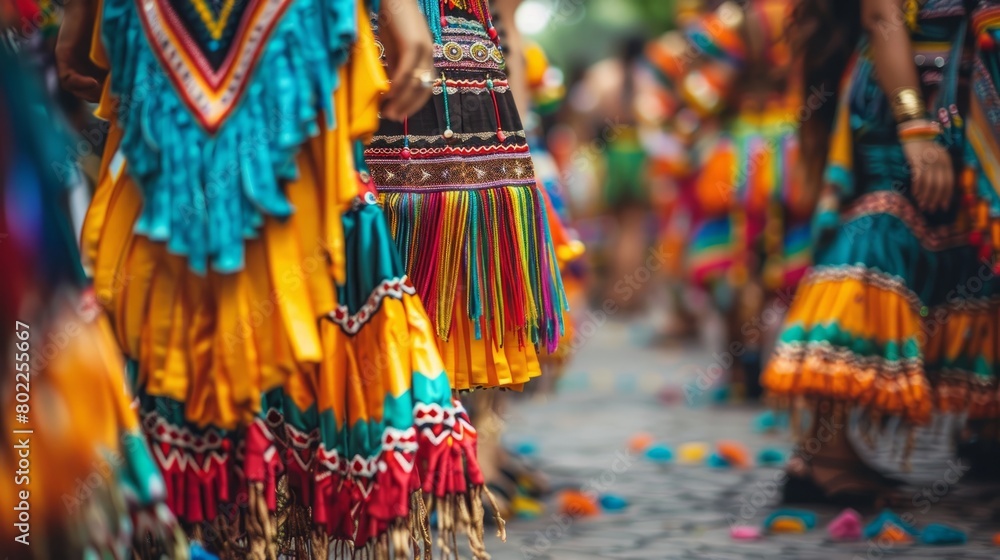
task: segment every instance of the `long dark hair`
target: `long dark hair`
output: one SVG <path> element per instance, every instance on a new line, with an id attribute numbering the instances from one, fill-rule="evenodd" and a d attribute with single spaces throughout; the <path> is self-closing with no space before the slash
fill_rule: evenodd
<path id="1" fill-rule="evenodd" d="M 798 0 L 792 18 L 790 33 L 803 73 L 803 102 L 808 103 L 814 91 L 833 92 L 833 97 L 826 99 L 801 123 L 800 134 L 801 156 L 809 186 L 818 186 L 826 161 L 830 135 L 835 117 L 839 86 L 848 62 L 856 46 L 862 31 L 860 7 L 860 0 Z"/>

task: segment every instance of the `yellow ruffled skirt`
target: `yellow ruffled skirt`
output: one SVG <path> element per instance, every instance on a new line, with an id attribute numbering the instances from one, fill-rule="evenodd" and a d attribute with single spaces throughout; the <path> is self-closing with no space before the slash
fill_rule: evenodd
<path id="1" fill-rule="evenodd" d="M 326 557 L 330 550 L 363 550 L 377 558 L 433 550 L 427 525 L 429 510 L 438 509 L 442 553 L 448 555 L 455 532 L 468 532 L 476 558 L 486 557 L 482 542 L 481 476 L 475 458 L 476 433 L 462 407 L 454 401 L 424 308 L 401 268 L 385 219 L 376 205 L 359 203 L 358 196 L 366 186 L 357 144 L 378 128 L 377 101 L 388 86 L 366 14 L 359 8 L 359 38 L 341 75 L 334 101 L 336 129 L 320 124 L 320 134 L 308 141 L 297 157 L 298 177 L 283 189 L 295 212 L 285 221 L 267 217 L 256 238 L 245 241 L 245 265 L 239 272 L 195 274 L 183 257 L 169 254 L 164 245 L 133 232 L 143 203 L 140 191 L 118 153 L 122 135 L 112 120 L 99 186 L 82 232 L 85 257 L 94 274 L 96 294 L 111 319 L 116 339 L 134 365 L 142 406 L 142 426 L 165 478 L 169 506 L 213 552 L 227 558 Z M 114 100 L 106 93 L 99 112 L 113 117 Z"/>

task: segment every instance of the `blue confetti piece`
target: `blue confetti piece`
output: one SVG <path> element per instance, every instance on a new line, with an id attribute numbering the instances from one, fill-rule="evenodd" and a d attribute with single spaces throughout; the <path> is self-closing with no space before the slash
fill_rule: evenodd
<path id="1" fill-rule="evenodd" d="M 534 442 L 530 441 L 524 441 L 517 444 L 514 449 L 515 454 L 527 457 L 533 456 L 537 453 L 538 447 Z"/>
<path id="2" fill-rule="evenodd" d="M 673 460 L 674 454 L 670 448 L 661 444 L 657 444 L 649 447 L 645 452 L 646 458 L 652 461 L 664 463 Z"/>
<path id="3" fill-rule="evenodd" d="M 881 533 L 887 523 L 891 523 L 908 533 L 910 535 L 916 537 L 919 533 L 917 529 L 911 524 L 904 521 L 895 513 L 889 509 L 885 509 L 879 516 L 865 527 L 864 532 L 865 539 L 870 539 L 874 538 Z"/>
<path id="4" fill-rule="evenodd" d="M 758 464 L 762 466 L 776 466 L 784 463 L 786 459 L 786 455 L 783 451 L 771 448 L 761 450 L 758 456 Z"/>
<path id="5" fill-rule="evenodd" d="M 624 509 L 629 505 L 626 499 L 620 496 L 611 494 L 601 495 L 600 502 L 602 508 L 607 511 L 620 511 Z"/>
<path id="6" fill-rule="evenodd" d="M 712 468 L 728 468 L 732 465 L 723 457 L 717 453 L 713 453 L 706 459 L 706 465 Z"/>
<path id="7" fill-rule="evenodd" d="M 924 528 L 920 536 L 920 541 L 925 544 L 930 545 L 958 545 L 965 544 L 968 539 L 966 534 L 962 531 L 946 525 L 937 523 L 931 523 Z"/>

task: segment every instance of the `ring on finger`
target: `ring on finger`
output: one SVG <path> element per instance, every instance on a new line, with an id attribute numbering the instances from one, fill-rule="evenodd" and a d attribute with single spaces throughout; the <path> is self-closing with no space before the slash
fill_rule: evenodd
<path id="1" fill-rule="evenodd" d="M 413 77 L 420 82 L 421 86 L 425 88 L 429 88 L 433 87 L 434 83 L 434 79 L 432 71 L 428 70 L 417 69 L 413 73 Z"/>

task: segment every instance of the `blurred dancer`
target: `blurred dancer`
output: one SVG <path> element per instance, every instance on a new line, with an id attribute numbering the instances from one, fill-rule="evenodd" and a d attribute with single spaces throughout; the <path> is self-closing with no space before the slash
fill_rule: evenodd
<path id="1" fill-rule="evenodd" d="M 669 257 L 663 272 L 669 297 L 660 334 L 664 340 L 694 336 L 700 327 L 699 316 L 704 316 L 704 309 L 698 307 L 695 296 L 702 285 L 692 281 L 686 265 L 692 251 L 691 236 L 700 222 L 703 213 L 695 196 L 695 183 L 706 156 L 720 132 L 719 114 L 722 98 L 709 96 L 705 104 L 688 103 L 684 90 L 684 81 L 693 68 L 691 59 L 696 53 L 683 31 L 673 30 L 647 45 L 644 58 L 655 84 L 643 112 L 650 125 L 641 137 L 649 156 L 651 205 L 659 219 L 658 236 L 661 252 Z M 678 3 L 676 19 L 678 29 L 684 30 L 704 15 L 699 0 L 691 0 Z"/>
<path id="2" fill-rule="evenodd" d="M 637 38 L 626 42 L 621 53 L 615 90 L 607 93 L 616 101 L 613 112 L 603 115 L 602 132 L 606 141 L 605 164 L 604 203 L 615 219 L 610 246 L 610 287 L 606 296 L 618 302 L 623 309 L 637 309 L 643 298 L 623 287 L 620 280 L 631 277 L 636 270 L 642 266 L 649 243 L 647 232 L 649 224 L 649 202 L 647 157 L 638 135 L 637 79 L 638 66 L 645 42 Z M 641 294 L 648 291 L 641 285 L 636 292 Z M 616 75 L 599 78 L 615 80 Z"/>
<path id="3" fill-rule="evenodd" d="M 670 155 L 678 150 L 670 149 L 656 159 L 675 174 L 672 178 L 680 194 L 670 210 L 676 215 L 668 231 L 674 239 L 686 239 L 686 265 L 690 283 L 710 293 L 714 311 L 725 317 L 727 331 L 722 351 L 734 386 L 749 398 L 759 397 L 760 360 L 777 321 L 762 321 L 765 309 L 778 307 L 771 302 L 792 292 L 807 263 L 809 202 L 794 171 L 798 150 L 796 136 L 799 100 L 796 75 L 784 27 L 791 6 L 784 0 L 754 0 L 741 7 L 727 1 L 702 14 L 685 14 L 682 33 L 671 32 L 649 47 L 647 56 L 664 83 L 663 102 L 667 125 L 677 143 L 689 147 L 689 160 Z"/>
<path id="4" fill-rule="evenodd" d="M 971 3 L 969 31 L 973 54 L 970 104 L 966 119 L 967 133 L 966 168 L 961 178 L 962 200 L 971 212 L 973 230 L 970 237 L 971 242 L 978 247 L 980 260 L 985 264 L 991 264 L 993 277 L 1000 274 L 1000 177 L 1000 146 L 997 129 L 997 114 L 991 109 L 1000 106 L 1000 95 L 996 86 L 1000 81 L 1000 3 L 995 0 L 978 0 Z M 980 398 L 989 397 L 976 403 L 969 424 L 969 438 L 960 444 L 960 453 L 970 461 L 972 473 L 995 480 L 1000 472 L 995 468 L 1000 460 L 1000 435 L 997 431 L 995 419 L 1000 413 L 1000 402 L 995 401 L 989 393 L 981 393 Z"/>
<path id="5" fill-rule="evenodd" d="M 566 303 L 550 231 L 543 192 L 538 188 L 526 136 L 513 96 L 524 73 L 509 78 L 497 28 L 486 0 L 423 0 L 421 6 L 435 43 L 433 73 L 423 76 L 433 87 L 434 98 L 403 122 L 385 120 L 365 153 L 407 271 L 429 310 L 442 356 L 456 390 L 499 388 L 518 390 L 542 373 L 538 354 L 555 351 L 563 331 L 562 321 Z M 500 418 L 496 413 L 503 405 L 492 395 L 476 399 L 477 414 L 483 419 L 483 469 L 487 481 L 501 480 Z M 512 20 L 507 20 L 505 34 L 519 44 Z M 504 4 L 509 18 L 516 4 Z M 524 68 L 519 60 L 513 68 Z"/>
<path id="6" fill-rule="evenodd" d="M 640 304 L 647 287 L 636 285 L 632 279 L 634 271 L 642 266 L 649 242 L 647 234 L 649 213 L 646 156 L 638 137 L 637 83 L 644 40 L 637 37 L 625 41 L 618 56 L 592 64 L 574 88 L 571 103 L 576 114 L 581 150 L 576 160 L 593 157 L 595 166 L 604 169 L 597 180 L 601 181 L 598 212 L 611 218 L 607 244 L 599 253 L 607 263 L 606 285 L 603 289 L 603 299 L 614 301 L 622 310 L 636 310 Z"/>
<path id="7" fill-rule="evenodd" d="M 451 555 L 458 532 L 468 533 L 474 557 L 483 559 L 481 490 L 484 483 L 475 458 L 475 435 L 461 406 L 455 404 L 429 319 L 404 271 L 361 154 L 382 116 L 404 119 L 430 98 L 421 75 L 430 72 L 432 47 L 429 33 L 414 0 L 384 0 L 381 47 L 375 40 L 365 2 L 290 0 L 273 9 L 256 2 L 237 4 L 222 17 L 162 2 L 140 6 L 129 0 L 69 3 L 59 47 L 63 86 L 99 104 L 98 114 L 111 121 L 98 189 L 83 229 L 84 258 L 94 272 L 96 292 L 132 365 L 146 432 L 165 477 L 168 502 L 192 539 L 223 558 L 326 558 L 336 550 L 376 558 Z M 439 542 L 430 540 L 429 509 L 437 512 Z M 391 87 L 379 58 L 384 51 L 390 61 Z"/>
<path id="8" fill-rule="evenodd" d="M 187 542 L 165 504 L 164 482 L 144 440 L 126 386 L 125 369 L 112 332 L 87 288 L 72 226 L 63 204 L 69 192 L 65 179 L 54 172 L 50 162 L 59 160 L 71 144 L 63 123 L 38 82 L 4 49 L 0 49 L 0 186 L 0 266 L 5 271 L 0 277 L 0 320 L 6 325 L 2 342 L 3 372 L 0 379 L 2 441 L 0 490 L 5 506 L 14 508 L 0 530 L 5 554 L 12 558 L 42 558 L 129 557 L 133 549 L 156 558 L 187 558 Z M 11 13 L 0 8 L 0 32 Z"/>
<path id="9" fill-rule="evenodd" d="M 402 122 L 384 119 L 365 154 L 406 267 L 429 310 L 441 351 L 456 390 L 498 387 L 517 389 L 540 374 L 536 349 L 554 351 L 562 332 L 562 314 L 566 304 L 545 212 L 545 201 L 538 189 L 525 134 L 505 71 L 505 60 L 486 0 L 423 1 L 421 5 L 435 41 L 434 70 L 425 83 L 433 85 L 434 98 Z"/>
<path id="10" fill-rule="evenodd" d="M 729 162 L 735 173 L 726 179 L 732 186 L 728 225 L 733 258 L 727 279 L 734 292 L 727 319 L 729 330 L 727 351 L 733 356 L 734 381 L 748 399 L 761 397 L 760 374 L 762 362 L 779 325 L 779 319 L 809 262 L 809 220 L 813 208 L 797 173 L 798 145 L 797 134 L 802 104 L 797 69 L 793 62 L 786 24 L 791 13 L 791 3 L 787 0 L 753 0 L 746 4 L 739 32 L 745 46 L 732 102 L 736 115 L 730 126 L 724 148 L 714 156 Z M 726 15 L 728 3 L 717 11 L 723 20 L 737 18 Z M 719 178 L 709 175 L 717 184 L 701 184 L 700 188 L 720 188 Z M 702 38 L 706 29 L 695 32 L 696 42 Z"/>
<path id="11" fill-rule="evenodd" d="M 802 138 L 808 181 L 822 181 L 815 264 L 802 281 L 763 381 L 776 401 L 795 408 L 806 406 L 814 418 L 806 438 L 819 438 L 823 445 L 791 460 L 785 500 L 829 501 L 860 506 L 893 500 L 892 482 L 865 465 L 846 437 L 847 412 L 857 406 L 873 431 L 879 429 L 883 416 L 895 416 L 910 424 L 925 424 L 935 410 L 970 414 L 972 418 L 996 415 L 995 355 L 996 317 L 988 302 L 995 294 L 995 284 L 970 241 L 971 198 L 961 203 L 955 185 L 964 154 L 968 67 L 962 63 L 968 17 L 964 0 L 921 2 L 897 0 L 862 0 L 858 2 L 803 2 L 795 17 L 801 33 L 806 87 L 837 92 L 835 98 L 820 106 L 803 125 Z"/>

